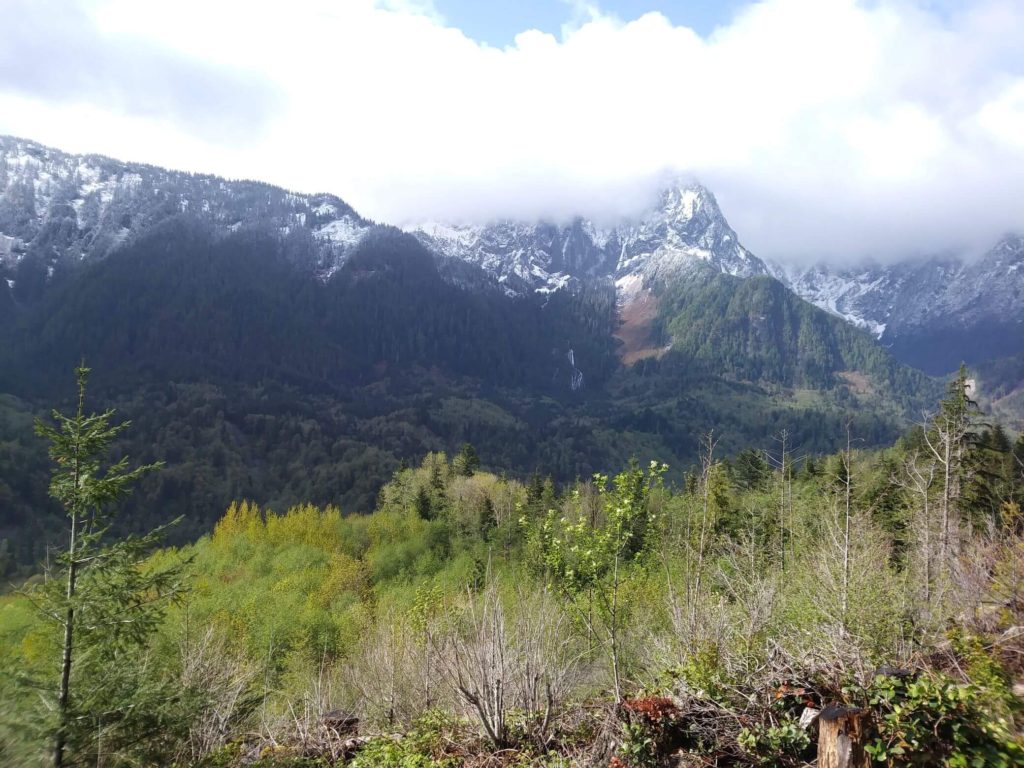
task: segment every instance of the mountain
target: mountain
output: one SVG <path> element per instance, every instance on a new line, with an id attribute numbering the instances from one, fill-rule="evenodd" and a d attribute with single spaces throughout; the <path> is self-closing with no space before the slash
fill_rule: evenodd
<path id="1" fill-rule="evenodd" d="M 647 282 L 668 279 L 705 264 L 723 273 L 743 277 L 769 274 L 766 265 L 743 247 L 723 215 L 713 194 L 699 185 L 674 185 L 662 191 L 656 206 L 637 221 L 606 228 L 580 216 L 567 223 L 502 221 L 483 226 L 455 226 L 433 223 L 410 229 L 423 244 L 448 258 L 471 262 L 495 276 L 510 292 L 553 291 L 595 279 L 612 279 L 627 284 L 635 277 Z"/>
<path id="2" fill-rule="evenodd" d="M 232 499 L 251 498 L 279 509 L 300 501 L 340 504 L 347 512 L 370 509 L 383 480 L 405 461 L 472 442 L 484 462 L 525 475 L 542 465 L 560 482 L 583 478 L 635 457 L 669 462 L 679 474 L 696 458 L 700 434 L 714 428 L 724 455 L 767 442 L 783 428 L 805 453 L 833 450 L 852 415 L 854 433 L 869 445 L 890 441 L 939 393 L 932 380 L 898 363 L 866 333 L 799 299 L 741 244 L 709 191 L 695 185 L 673 185 L 640 219 L 603 229 L 584 219 L 558 223 L 505 222 L 481 227 L 419 227 L 407 232 L 363 218 L 339 197 L 291 193 L 259 182 L 234 181 L 61 152 L 21 139 L 0 139 L 0 530 L 18 564 L 40 557 L 58 513 L 46 499 L 47 456 L 30 430 L 32 416 L 69 403 L 72 367 L 84 359 L 94 370 L 89 401 L 134 421 L 131 438 L 116 445 L 116 454 L 167 465 L 142 483 L 124 523 L 135 531 L 183 514 L 182 538 L 200 535 Z"/>
<path id="3" fill-rule="evenodd" d="M 301 195 L 255 181 L 228 181 L 219 177 L 172 171 L 137 163 L 126 163 L 95 155 L 71 155 L 27 140 L 0 136 L 0 272 L 10 293 L 6 298 L 21 303 L 39 300 L 47 283 L 59 282 L 79 264 L 99 261 L 172 217 L 184 214 L 205 222 L 225 233 L 257 226 L 284 238 L 299 231 L 315 246 L 301 251 L 310 260 L 304 266 L 323 279 L 329 277 L 372 225 L 339 198 L 329 194 Z M 0 298 L 0 313 L 4 312 L 4 298 Z"/>
<path id="4" fill-rule="evenodd" d="M 425 224 L 408 230 L 435 258 L 443 281 L 474 291 L 501 290 L 511 297 L 579 290 L 616 291 L 622 318 L 622 359 L 631 363 L 660 351 L 650 345 L 651 287 L 684 277 L 703 265 L 723 274 L 747 278 L 772 275 L 805 300 L 875 335 L 899 360 L 933 374 L 946 374 L 962 361 L 972 363 L 1024 353 L 1024 237 L 1008 235 L 978 260 L 939 257 L 846 267 L 767 264 L 743 247 L 711 192 L 699 185 L 676 183 L 663 190 L 654 207 L 636 220 L 603 227 L 581 216 L 565 223 L 502 221 L 480 226 Z M 0 137 L 0 323 L 10 322 L 19 307 L 39 304 L 44 294 L 70 280 L 81 265 L 100 261 L 121 247 L 128 246 L 171 217 L 185 216 L 202 221 L 220 236 L 254 228 L 281 242 L 285 258 L 323 283 L 339 270 L 365 236 L 377 227 L 336 196 L 298 194 L 254 181 L 233 181 L 91 156 L 70 155 L 23 139 Z"/>
<path id="5" fill-rule="evenodd" d="M 973 364 L 1024 352 L 1024 237 L 1009 234 L 978 259 L 939 257 L 847 268 L 818 265 L 808 268 L 773 268 L 773 273 L 804 299 L 873 333 L 900 360 L 933 374 L 947 373 L 963 362 Z"/>
<path id="6" fill-rule="evenodd" d="M 333 194 L 303 195 L 253 181 L 229 181 L 213 176 L 184 173 L 92 155 L 71 155 L 27 140 L 0 136 L 0 272 L 11 293 L 0 301 L 0 316 L 10 302 L 25 303 L 39 299 L 47 284 L 60 283 L 66 273 L 83 263 L 98 261 L 172 217 L 187 214 L 223 234 L 256 227 L 292 242 L 291 259 L 325 282 L 338 270 L 364 236 L 376 227 Z M 442 272 L 452 281 L 477 285 L 491 277 L 508 293 L 518 295 L 572 288 L 597 280 L 664 279 L 703 263 L 729 274 L 747 277 L 769 273 L 764 263 L 744 248 L 725 219 L 713 195 L 701 186 L 676 184 L 663 191 L 656 206 L 638 221 L 602 229 L 583 217 L 565 224 L 503 221 L 484 226 L 423 225 L 409 231 L 440 259 Z"/>

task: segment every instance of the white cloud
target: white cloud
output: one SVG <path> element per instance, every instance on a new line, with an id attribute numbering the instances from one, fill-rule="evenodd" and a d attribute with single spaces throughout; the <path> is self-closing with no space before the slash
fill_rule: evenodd
<path id="1" fill-rule="evenodd" d="M 296 0 L 290 3 L 192 0 L 96 0 L 80 6 L 95 45 L 81 45 L 76 66 L 89 71 L 91 51 L 104 50 L 101 89 L 89 80 L 76 91 L 30 88 L 23 67 L 0 66 L 0 131 L 28 136 L 60 147 L 337 193 L 366 215 L 384 221 L 627 214 L 646 204 L 650 180 L 670 169 L 701 178 L 716 192 L 732 224 L 752 251 L 774 258 L 894 257 L 910 252 L 983 247 L 1005 230 L 1024 228 L 1024 60 L 1018 36 L 1024 27 L 1024 6 L 1010 0 L 981 0 L 938 13 L 924 0 L 764 0 L 706 39 L 653 13 L 627 23 L 600 13 L 592 3 L 574 3 L 575 15 L 559 37 L 526 29 L 504 50 L 484 45 L 447 26 L 430 1 Z M 138 73 L 115 72 L 109 62 L 130 62 L 140 57 L 153 92 L 140 92 Z M 56 50 L 53 61 L 29 62 L 32 67 L 68 68 Z M 45 46 L 34 45 L 26 55 L 46 56 Z"/>

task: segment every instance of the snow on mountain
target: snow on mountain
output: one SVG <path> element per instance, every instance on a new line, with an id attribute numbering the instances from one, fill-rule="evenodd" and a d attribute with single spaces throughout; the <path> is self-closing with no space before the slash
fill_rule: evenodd
<path id="1" fill-rule="evenodd" d="M 805 269 L 775 268 L 773 274 L 805 300 L 866 330 L 877 338 L 883 335 L 892 307 L 892 302 L 904 284 L 907 276 L 904 270 L 892 270 L 868 266 L 834 272 L 822 264 Z"/>
<path id="2" fill-rule="evenodd" d="M 945 257 L 901 261 L 886 265 L 873 264 L 842 268 L 822 264 L 800 269 L 772 266 L 772 272 L 802 298 L 867 330 L 883 341 L 890 341 L 923 328 L 969 327 L 995 321 L 1024 320 L 1024 237 L 1008 234 L 981 258 L 969 260 Z"/>
<path id="3" fill-rule="evenodd" d="M 228 232 L 248 226 L 269 227 L 284 238 L 295 232 L 305 232 L 315 240 L 317 253 L 314 269 L 326 278 L 373 225 L 359 217 L 351 207 L 332 195 L 298 195 L 269 185 L 250 181 L 228 181 L 217 177 L 170 171 L 147 165 L 121 162 L 95 155 L 71 155 L 26 140 L 0 136 L 0 271 L 14 275 L 21 260 L 30 256 L 42 262 L 50 272 L 66 264 L 103 257 L 132 237 L 139 236 L 169 217 L 186 212 Z"/>
<path id="4" fill-rule="evenodd" d="M 412 233 L 429 248 L 446 257 L 460 259 L 482 268 L 515 292 L 545 292 L 561 289 L 588 279 L 620 280 L 637 275 L 643 284 L 662 281 L 704 264 L 728 274 L 746 277 L 768 274 L 767 265 L 744 248 L 726 221 L 712 193 L 697 185 L 676 185 L 663 191 L 656 206 L 639 220 L 604 229 L 580 216 L 567 224 L 502 221 L 483 226 L 456 226 L 430 223 L 411 228 Z"/>
<path id="5" fill-rule="evenodd" d="M 17 282 L 18 264 L 29 255 L 50 274 L 68 264 L 99 258 L 178 213 L 198 217 L 229 233 L 251 225 L 277 232 L 282 239 L 303 234 L 315 241 L 314 255 L 301 258 L 322 279 L 328 279 L 373 226 L 335 196 L 294 194 L 266 184 L 178 172 L 96 156 L 71 155 L 26 140 L 0 136 L 0 276 Z M 481 278 L 493 279 L 507 293 L 547 292 L 570 289 L 584 281 L 612 281 L 637 274 L 645 286 L 705 265 L 726 273 L 741 276 L 768 274 L 767 266 L 741 246 L 710 192 L 701 186 L 677 184 L 666 189 L 652 209 L 638 220 L 603 229 L 582 216 L 568 223 L 499 221 L 485 226 L 462 226 L 429 222 L 411 232 L 438 257 L 445 276 L 470 285 L 474 278 L 454 265 L 455 261 L 480 270 Z"/>
<path id="6" fill-rule="evenodd" d="M 637 272 L 649 279 L 665 278 L 698 264 L 706 264 L 726 274 L 743 277 L 749 277 L 769 274 L 766 265 L 742 246 L 723 215 L 713 194 L 700 185 L 670 187 L 662 193 L 658 206 L 639 222 L 626 227 L 616 233 L 616 240 L 621 244 L 615 275 L 621 276 Z"/>
<path id="7" fill-rule="evenodd" d="M 674 184 L 664 190 L 649 211 L 635 220 L 604 228 L 581 216 L 567 223 L 499 221 L 478 227 L 428 222 L 409 231 L 435 255 L 443 277 L 470 290 L 499 288 L 509 294 L 571 290 L 589 281 L 616 287 L 620 307 L 651 299 L 650 287 L 696 270 L 710 269 L 741 277 L 773 275 L 804 299 L 872 333 L 905 359 L 940 370 L 954 357 L 1024 351 L 1024 237 L 1007 235 L 980 259 L 966 260 L 946 257 L 840 267 L 823 264 L 799 268 L 763 262 L 742 246 L 710 191 L 695 184 Z M 66 266 L 100 258 L 170 218 L 187 213 L 226 233 L 250 227 L 276 233 L 285 246 L 283 252 L 321 279 L 328 280 L 374 226 L 336 196 L 295 194 L 267 184 L 178 172 L 91 155 L 71 155 L 26 140 L 0 136 L 0 291 L 26 302 Z M 941 353 L 955 335 L 959 346 Z"/>

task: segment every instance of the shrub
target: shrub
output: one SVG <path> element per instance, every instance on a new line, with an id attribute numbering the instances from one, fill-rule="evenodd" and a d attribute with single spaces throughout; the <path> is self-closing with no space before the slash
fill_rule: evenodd
<path id="1" fill-rule="evenodd" d="M 943 674 L 929 673 L 910 681 L 893 677 L 877 676 L 869 688 L 870 702 L 878 712 L 876 738 L 866 747 L 874 760 L 894 768 L 898 766 L 930 766 L 944 764 L 955 768 L 981 766 L 988 768 L 1010 768 L 1024 764 L 1024 744 L 1013 733 L 1012 726 L 1006 717 L 993 710 L 991 697 L 985 689 L 973 683 L 960 683 Z"/>

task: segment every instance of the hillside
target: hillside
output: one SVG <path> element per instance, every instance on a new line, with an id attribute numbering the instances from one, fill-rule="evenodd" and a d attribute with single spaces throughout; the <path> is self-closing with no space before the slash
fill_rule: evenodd
<path id="1" fill-rule="evenodd" d="M 866 336 L 804 302 L 765 275 L 765 265 L 741 245 L 709 191 L 692 185 L 666 189 L 644 220 L 606 230 L 582 220 L 566 225 L 506 223 L 472 230 L 403 231 L 363 219 L 336 196 L 298 194 L 254 182 L 217 179 L 95 157 L 73 156 L 19 139 L 0 139 L 0 232 L 5 250 L 0 256 L 0 392 L 9 394 L 0 428 L 0 492 L 8 501 L 0 518 L 0 538 L 7 540 L 9 570 L 39 562 L 52 533 L 40 451 L 26 432 L 32 418 L 70 396 L 70 370 L 83 359 L 94 369 L 94 393 L 101 404 L 115 406 L 138 426 L 117 450 L 169 465 L 159 479 L 148 479 L 128 507 L 135 530 L 184 514 L 180 541 L 203 533 L 231 499 L 245 497 L 282 509 L 305 500 L 366 513 L 394 468 L 425 453 L 474 442 L 485 462 L 523 478 L 541 468 L 562 484 L 630 459 L 665 459 L 681 469 L 696 460 L 699 436 L 714 427 L 728 452 L 766 444 L 784 428 L 806 452 L 835 449 L 841 425 L 851 416 L 860 438 L 874 445 L 893 440 L 936 394 L 931 381 L 895 363 Z M 653 299 L 638 315 L 631 302 L 641 294 Z"/>
<path id="2" fill-rule="evenodd" d="M 79 641 L 68 752 L 159 765 L 391 768 L 487 765 L 567 768 L 595 764 L 649 768 L 705 764 L 710 755 L 730 766 L 804 766 L 816 759 L 818 722 L 829 705 L 870 710 L 874 719 L 863 740 L 879 753 L 900 738 L 914 739 L 912 750 L 892 753 L 892 768 L 934 763 L 1017 766 L 1024 755 L 1019 698 L 1012 687 L 1022 674 L 1019 585 L 1008 577 L 1023 567 L 1020 519 L 1005 510 L 1024 501 L 1024 479 L 1011 459 L 1024 457 L 1024 439 L 1010 447 L 974 424 L 962 460 L 976 469 L 956 492 L 952 527 L 943 534 L 939 485 L 916 491 L 914 471 L 926 471 L 921 431 L 883 450 L 798 458 L 779 445 L 722 460 L 713 445 L 698 469 L 676 485 L 664 465 L 629 465 L 613 476 L 588 477 L 561 490 L 539 476 L 524 482 L 483 470 L 469 445 L 451 457 L 435 452 L 393 473 L 369 515 L 345 515 L 334 506 L 300 504 L 277 512 L 246 501 L 232 502 L 209 533 L 191 545 L 152 553 L 137 574 L 175 574 L 172 584 L 134 603 L 138 582 L 102 578 L 123 573 L 118 565 L 86 571 L 81 604 L 94 621 Z M 53 688 L 60 632 L 32 608 L 48 594 L 30 583 L 29 592 L 0 599 L 0 757 L 22 766 L 43 765 L 53 717 L 40 701 Z M 115 619 L 145 617 L 145 630 L 125 633 L 101 610 L 105 599 L 116 600 Z"/>
<path id="3" fill-rule="evenodd" d="M 1024 237 L 1009 233 L 981 255 L 959 257 L 943 255 L 926 258 L 896 258 L 894 253 L 888 262 L 848 266 L 822 264 L 811 267 L 774 267 L 773 272 L 801 297 L 873 333 L 897 359 L 932 374 L 946 374 L 962 363 L 980 364 L 987 360 L 1022 353 L 1024 343 Z"/>

